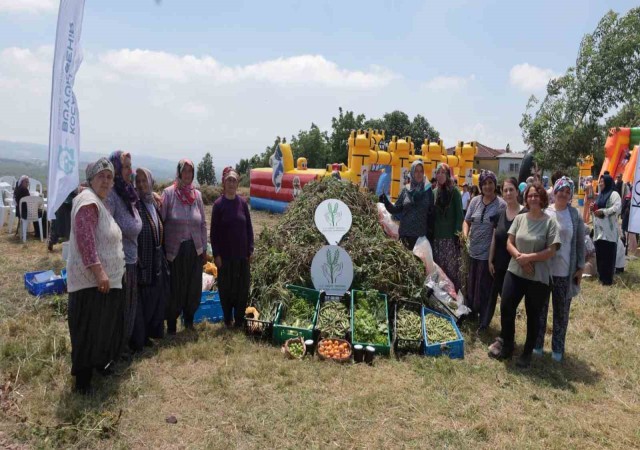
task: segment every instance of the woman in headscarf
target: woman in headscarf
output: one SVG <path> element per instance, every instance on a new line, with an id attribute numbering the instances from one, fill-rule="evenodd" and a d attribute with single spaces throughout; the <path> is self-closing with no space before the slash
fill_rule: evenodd
<path id="1" fill-rule="evenodd" d="M 408 250 L 412 250 L 418 238 L 425 235 L 431 242 L 433 236 L 434 220 L 434 197 L 431 185 L 425 178 L 423 162 L 419 159 L 412 163 L 410 170 L 410 183 L 402 189 L 394 205 L 392 204 L 384 194 L 379 197 L 380 201 L 391 214 L 401 214 L 399 229 L 399 238 Z"/>
<path id="2" fill-rule="evenodd" d="M 599 194 L 591 208 L 593 217 L 594 231 L 594 243 L 596 250 L 596 260 L 599 278 L 600 282 L 604 285 L 611 285 L 613 282 L 613 277 L 615 269 L 617 242 L 619 237 L 618 230 L 618 223 L 617 218 L 621 208 L 621 198 L 614 190 L 614 183 L 611 175 L 605 174 L 599 179 Z"/>
<path id="3" fill-rule="evenodd" d="M 164 227 L 160 215 L 159 207 L 153 195 L 154 180 L 150 170 L 143 168 L 137 168 L 135 182 L 139 200 L 136 205 L 137 209 L 142 221 L 142 228 L 138 238 L 138 307 L 136 313 L 136 322 L 132 338 L 132 347 L 138 349 L 152 345 L 150 338 L 162 338 L 164 334 L 165 309 L 170 289 L 168 266 L 163 248 L 164 242 Z"/>
<path id="4" fill-rule="evenodd" d="M 243 325 L 250 284 L 250 261 L 254 248 L 254 238 L 251 218 L 246 201 L 237 195 L 239 176 L 230 166 L 223 170 L 222 178 L 223 194 L 214 202 L 211 218 L 211 231 L 210 235 L 213 255 L 215 263 L 218 269 L 218 283 L 220 298 L 223 310 L 225 326 L 230 327 L 233 321 L 237 328 Z"/>
<path id="5" fill-rule="evenodd" d="M 551 261 L 553 318 L 552 357 L 554 361 L 560 362 L 563 358 L 565 347 L 565 341 L 569 318 L 569 314 L 572 298 L 579 293 L 585 261 L 584 234 L 584 224 L 577 209 L 570 205 L 574 190 L 574 183 L 569 177 L 563 176 L 555 182 L 553 187 L 555 202 L 546 209 L 545 213 L 556 220 L 558 233 L 562 244 Z M 540 316 L 538 336 L 536 342 L 534 353 L 542 356 L 548 315 L 549 297 L 541 298 L 542 306 Z"/>
<path id="6" fill-rule="evenodd" d="M 194 163 L 187 159 L 181 159 L 177 166 L 176 178 L 173 184 L 163 191 L 161 203 L 161 216 L 164 221 L 165 229 L 165 249 L 171 275 L 170 279 L 171 293 L 166 309 L 167 331 L 170 335 L 176 333 L 177 319 L 182 313 L 186 329 L 192 329 L 194 315 L 200 304 L 202 285 L 202 265 L 206 262 L 207 234 L 205 212 L 201 194 L 192 184 L 194 177 Z"/>
<path id="7" fill-rule="evenodd" d="M 434 190 L 435 202 L 435 220 L 433 244 L 433 254 L 434 262 L 440 266 L 454 285 L 456 292 L 460 287 L 459 277 L 460 267 L 460 244 L 459 235 L 462 230 L 463 219 L 461 194 L 457 188 L 452 182 L 450 169 L 447 164 L 442 163 L 437 166 L 436 173 L 436 180 L 437 184 Z"/>
<path id="8" fill-rule="evenodd" d="M 76 378 L 75 390 L 86 394 L 90 389 L 93 368 L 107 373 L 113 361 L 119 354 L 122 344 L 124 296 L 122 282 L 125 266 L 121 231 L 104 204 L 107 197 L 113 186 L 114 168 L 107 158 L 102 158 L 88 167 L 85 175 L 90 187 L 84 190 L 73 200 L 69 254 L 67 265 L 68 323 L 71 341 L 71 373 Z"/>
<path id="9" fill-rule="evenodd" d="M 582 218 L 586 224 L 590 223 L 590 219 L 591 207 L 595 198 L 595 195 L 592 184 L 593 178 L 592 176 L 587 176 L 584 182 L 584 205 Z"/>
<path id="10" fill-rule="evenodd" d="M 135 188 L 131 182 L 132 174 L 132 167 L 131 154 L 127 152 L 115 151 L 110 155 L 109 159 L 114 168 L 114 187 L 105 201 L 105 205 L 122 231 L 122 242 L 126 266 L 126 271 L 124 283 L 125 301 L 123 319 L 124 324 L 122 340 L 122 350 L 124 355 L 128 354 L 127 346 L 132 351 L 137 351 L 141 348 L 135 348 L 130 341 L 133 331 L 136 315 L 138 287 L 137 283 L 138 237 L 142 227 L 142 222 L 135 203 L 139 200 Z"/>
<path id="11" fill-rule="evenodd" d="M 494 227 L 500 214 L 506 207 L 506 202 L 496 194 L 497 190 L 497 180 L 494 173 L 487 170 L 480 175 L 479 182 L 482 194 L 475 197 L 471 200 L 463 225 L 463 235 L 468 238 L 468 249 L 470 261 L 466 291 L 465 303 L 472 311 L 475 316 L 483 317 L 487 315 L 486 311 L 489 306 L 490 293 L 493 279 L 489 270 L 488 262 Z"/>

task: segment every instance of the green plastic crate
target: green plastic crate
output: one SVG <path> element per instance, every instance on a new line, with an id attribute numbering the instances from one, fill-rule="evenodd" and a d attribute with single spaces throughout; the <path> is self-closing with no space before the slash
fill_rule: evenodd
<path id="1" fill-rule="evenodd" d="M 353 289 L 351 292 L 351 309 L 350 313 L 351 317 L 351 328 L 352 344 L 355 345 L 371 346 L 375 348 L 377 355 L 389 355 L 391 346 L 391 328 L 389 323 L 387 298 L 386 294 L 379 293 L 378 298 L 385 303 L 384 304 L 387 327 L 387 340 L 386 344 L 374 344 L 358 341 L 356 335 L 354 326 L 355 314 L 355 297 L 358 292 L 366 292 Z"/>
<path id="2" fill-rule="evenodd" d="M 286 289 L 290 290 L 294 294 L 299 297 L 303 298 L 313 304 L 315 309 L 311 326 L 309 329 L 285 326 L 279 324 L 285 312 L 282 304 L 279 305 L 273 327 L 273 343 L 277 345 L 282 345 L 286 340 L 297 337 L 303 337 L 305 340 L 313 338 L 314 329 L 316 324 L 318 312 L 318 307 L 320 295 L 320 291 L 293 285 L 286 285 Z"/>

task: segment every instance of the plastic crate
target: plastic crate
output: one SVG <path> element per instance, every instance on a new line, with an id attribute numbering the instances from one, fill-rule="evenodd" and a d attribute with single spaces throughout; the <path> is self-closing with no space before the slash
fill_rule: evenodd
<path id="1" fill-rule="evenodd" d="M 424 354 L 428 356 L 436 356 L 447 355 L 453 359 L 464 359 L 464 339 L 458 327 L 454 318 L 437 312 L 423 306 L 423 312 L 422 316 L 423 324 Z M 459 339 L 440 343 L 431 344 L 428 340 L 425 318 L 430 314 L 431 314 L 445 318 L 451 323 Z"/>
<path id="2" fill-rule="evenodd" d="M 389 322 L 389 314 L 386 294 L 379 293 L 379 299 L 384 302 L 385 318 L 387 325 L 387 340 L 386 344 L 375 344 L 357 341 L 354 327 L 355 311 L 355 298 L 358 292 L 365 292 L 353 289 L 351 292 L 351 308 L 350 312 L 351 316 L 351 328 L 352 344 L 355 345 L 371 346 L 375 348 L 377 355 L 389 355 L 391 346 L 391 328 Z"/>
<path id="3" fill-rule="evenodd" d="M 308 329 L 305 328 L 291 327 L 278 324 L 283 318 L 285 314 L 284 306 L 280 304 L 277 311 L 276 317 L 273 324 L 273 342 L 277 345 L 281 345 L 290 338 L 301 337 L 305 340 L 314 338 L 314 329 L 316 324 L 320 294 L 320 291 L 293 285 L 286 285 L 286 289 L 290 290 L 295 295 L 304 298 L 313 305 L 315 309 L 311 325 Z"/>
<path id="4" fill-rule="evenodd" d="M 218 291 L 204 291 L 201 295 L 201 300 L 200 305 L 194 316 L 194 323 L 199 323 L 205 320 L 212 323 L 222 322 L 224 319 L 222 308 Z"/>
<path id="5" fill-rule="evenodd" d="M 34 272 L 28 272 L 24 274 L 24 284 L 29 293 L 36 296 L 40 296 L 58 294 L 64 293 L 66 290 L 66 284 L 63 278 L 39 283 L 34 280 L 35 275 L 46 272 L 47 271 L 36 271 Z"/>
<path id="6" fill-rule="evenodd" d="M 400 356 L 412 353 L 419 354 L 423 353 L 424 338 L 416 340 L 410 339 L 404 339 L 398 335 L 397 326 L 397 322 L 398 312 L 403 309 L 407 309 L 417 313 L 420 318 L 420 332 L 421 336 L 424 336 L 423 326 L 424 322 L 423 312 L 423 308 L 420 303 L 401 300 L 395 303 L 395 309 L 393 319 L 393 343 L 394 353 L 396 356 Z"/>
<path id="7" fill-rule="evenodd" d="M 318 339 L 323 338 L 334 338 L 343 339 L 351 343 L 351 316 L 350 297 L 346 295 L 342 297 L 326 297 L 322 291 L 319 301 L 318 308 L 318 316 L 316 322 L 315 331 L 315 335 Z M 347 312 L 348 324 L 347 329 L 344 335 L 340 336 L 327 336 L 320 327 L 320 311 L 323 305 L 328 302 L 337 302 L 342 303 L 345 307 Z"/>
<path id="8" fill-rule="evenodd" d="M 61 276 L 66 286 L 67 282 L 67 272 L 65 267 L 61 272 Z"/>

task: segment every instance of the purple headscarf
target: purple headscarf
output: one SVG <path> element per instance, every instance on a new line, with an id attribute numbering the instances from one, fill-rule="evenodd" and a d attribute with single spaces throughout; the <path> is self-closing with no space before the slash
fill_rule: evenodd
<path id="1" fill-rule="evenodd" d="M 130 180 L 124 180 L 122 173 L 123 164 L 122 161 L 124 158 L 131 157 L 130 153 L 119 150 L 111 153 L 109 157 L 110 162 L 113 164 L 114 172 L 114 189 L 118 196 L 123 200 L 131 214 L 135 217 L 134 205 L 139 199 L 138 195 Z"/>
<path id="2" fill-rule="evenodd" d="M 489 170 L 486 170 L 480 174 L 479 179 L 479 184 L 481 188 L 485 182 L 489 180 L 493 181 L 494 185 L 498 186 L 497 185 L 497 180 L 496 176 L 493 172 Z"/>
<path id="3" fill-rule="evenodd" d="M 554 185 L 554 189 L 553 190 L 554 194 L 556 193 L 563 188 L 568 187 L 570 190 L 570 199 L 573 195 L 574 191 L 574 183 L 572 179 L 566 176 L 564 176 L 559 179 L 558 179 Z"/>

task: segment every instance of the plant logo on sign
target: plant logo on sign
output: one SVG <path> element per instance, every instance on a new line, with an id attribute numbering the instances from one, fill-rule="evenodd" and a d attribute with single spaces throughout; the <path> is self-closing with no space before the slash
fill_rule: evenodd
<path id="1" fill-rule="evenodd" d="M 352 221 L 352 215 L 347 205 L 339 199 L 327 199 L 320 203 L 316 209 L 314 219 L 317 228 L 325 237 L 330 245 L 337 245 L 345 234 L 349 231 Z"/>
<path id="2" fill-rule="evenodd" d="M 327 295 L 343 295 L 350 287 L 353 280 L 353 263 L 347 252 L 342 247 L 331 245 L 329 246 L 324 246 L 317 252 L 312 261 L 311 268 L 311 277 L 315 289 L 325 291 Z"/>
<path id="3" fill-rule="evenodd" d="M 75 153 L 73 148 L 59 146 L 58 157 L 58 168 L 66 174 L 64 175 L 70 175 L 73 171 L 76 165 L 75 158 Z"/>

